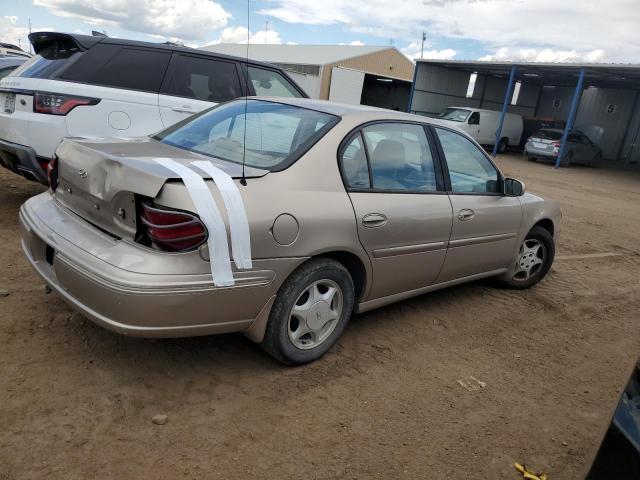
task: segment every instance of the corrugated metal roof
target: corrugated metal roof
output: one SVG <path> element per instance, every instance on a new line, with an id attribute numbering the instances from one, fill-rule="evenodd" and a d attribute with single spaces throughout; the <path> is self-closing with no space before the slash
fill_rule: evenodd
<path id="1" fill-rule="evenodd" d="M 455 60 L 431 60 L 426 59 L 417 61 L 417 65 L 432 65 L 482 75 L 504 78 L 508 78 L 512 67 L 517 67 L 517 80 L 531 84 L 561 86 L 574 86 L 581 69 L 585 68 L 585 88 L 589 86 L 616 88 L 640 88 L 640 64 L 588 63 L 560 63 L 526 62 L 469 61 Z"/>
<path id="2" fill-rule="evenodd" d="M 249 44 L 249 58 L 253 60 L 271 63 L 282 63 L 316 65 L 324 65 L 341 61 L 346 59 L 394 48 L 387 46 L 363 46 L 341 45 L 299 45 L 277 44 Z M 247 44 L 236 44 L 222 43 L 205 46 L 202 49 L 214 52 L 241 57 L 245 57 L 247 53 Z"/>

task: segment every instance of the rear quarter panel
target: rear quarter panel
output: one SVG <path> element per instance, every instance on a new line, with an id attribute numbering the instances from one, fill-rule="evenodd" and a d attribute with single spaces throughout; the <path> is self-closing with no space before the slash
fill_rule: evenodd
<path id="1" fill-rule="evenodd" d="M 252 259 L 297 258 L 304 259 L 333 251 L 342 251 L 356 255 L 361 261 L 370 279 L 370 265 L 369 260 L 359 241 L 355 216 L 351 202 L 342 182 L 337 161 L 337 147 L 350 128 L 338 124 L 300 159 L 284 171 L 270 173 L 260 178 L 248 178 L 246 187 L 236 181 L 243 199 L 250 225 Z M 163 187 L 156 200 L 158 204 L 193 211 L 194 207 L 182 183 L 170 182 Z M 273 233 L 274 223 L 280 215 L 290 215 L 298 225 L 298 233 L 290 244 L 279 244 Z M 207 183 L 228 227 L 224 204 L 213 182 L 208 179 Z"/>

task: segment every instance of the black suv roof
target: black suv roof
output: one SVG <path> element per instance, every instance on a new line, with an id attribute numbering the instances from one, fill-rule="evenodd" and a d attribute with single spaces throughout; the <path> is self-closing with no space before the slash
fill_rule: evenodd
<path id="1" fill-rule="evenodd" d="M 70 33 L 54 32 L 48 32 L 32 32 L 28 37 L 33 47 L 36 54 L 52 43 L 57 42 L 72 42 L 81 51 L 87 50 L 99 43 L 120 45 L 135 46 L 178 52 L 189 53 L 226 59 L 275 69 L 286 74 L 281 68 L 267 63 L 250 60 L 245 58 L 222 54 L 199 49 L 190 48 L 170 43 L 159 43 L 147 42 L 125 39 L 120 39 L 103 36 L 93 36 Z"/>

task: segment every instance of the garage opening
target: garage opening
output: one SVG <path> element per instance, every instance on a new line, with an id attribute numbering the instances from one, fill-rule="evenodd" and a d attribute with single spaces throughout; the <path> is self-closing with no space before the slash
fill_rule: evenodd
<path id="1" fill-rule="evenodd" d="M 527 141 L 532 144 L 534 139 L 541 156 L 546 155 L 557 166 L 564 166 L 562 160 L 575 160 L 579 157 L 588 157 L 588 164 L 598 167 L 623 168 L 640 168 L 640 65 L 624 64 L 571 64 L 553 63 L 422 60 L 417 62 L 414 82 L 408 103 L 411 113 L 435 117 L 453 106 L 487 111 L 502 118 L 493 128 L 497 137 L 509 114 L 514 114 L 522 118 L 522 135 L 519 142 L 510 142 L 508 148 L 526 150 Z M 498 139 L 494 138 L 489 145 L 495 154 Z M 560 138 L 545 141 L 545 132 Z"/>
<path id="2" fill-rule="evenodd" d="M 343 103 L 367 105 L 399 111 L 405 111 L 410 97 L 412 82 L 387 76 L 374 74 L 342 67 L 333 67 L 329 95 L 329 100 Z"/>

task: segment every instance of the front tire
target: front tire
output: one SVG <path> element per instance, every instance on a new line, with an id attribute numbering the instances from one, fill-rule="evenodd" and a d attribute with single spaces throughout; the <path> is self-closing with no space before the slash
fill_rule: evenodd
<path id="1" fill-rule="evenodd" d="M 552 265 L 555 255 L 555 246 L 553 238 L 549 231 L 539 226 L 535 226 L 529 232 L 522 243 L 514 260 L 515 264 L 513 268 L 510 272 L 511 278 L 507 279 L 503 279 L 499 282 L 507 288 L 520 289 L 526 289 L 531 287 L 540 281 L 545 277 Z"/>
<path id="2" fill-rule="evenodd" d="M 326 258 L 318 258 L 305 263 L 293 273 L 281 286 L 271 310 L 262 346 L 265 351 L 278 360 L 286 364 L 295 365 L 307 363 L 316 360 L 326 353 L 337 340 L 350 320 L 355 300 L 353 281 L 347 269 L 339 262 Z"/>

